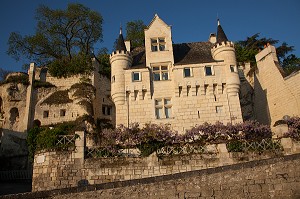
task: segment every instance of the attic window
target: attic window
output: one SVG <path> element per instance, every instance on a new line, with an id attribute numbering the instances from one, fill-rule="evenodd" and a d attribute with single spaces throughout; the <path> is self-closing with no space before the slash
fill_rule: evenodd
<path id="1" fill-rule="evenodd" d="M 151 41 L 151 50 L 152 52 L 161 51 L 165 51 L 165 38 L 152 38 Z"/>
<path id="2" fill-rule="evenodd" d="M 205 66 L 205 74 L 206 76 L 210 76 L 214 75 L 212 66 Z"/>
<path id="3" fill-rule="evenodd" d="M 133 72 L 132 75 L 132 81 L 141 81 L 141 76 L 140 72 Z"/>

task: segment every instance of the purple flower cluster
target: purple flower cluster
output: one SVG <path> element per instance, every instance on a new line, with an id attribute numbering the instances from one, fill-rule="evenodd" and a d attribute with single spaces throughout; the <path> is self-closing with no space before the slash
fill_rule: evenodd
<path id="1" fill-rule="evenodd" d="M 272 137 L 271 129 L 267 125 L 262 125 L 255 121 L 246 121 L 246 122 L 233 125 L 229 124 L 225 125 L 220 122 L 213 124 L 205 123 L 201 125 L 198 125 L 187 131 L 185 134 L 179 135 L 178 132 L 172 130 L 169 124 L 161 124 L 161 125 L 149 123 L 146 124 L 141 128 L 138 123 L 132 123 L 129 128 L 122 125 L 115 129 L 104 129 L 101 133 L 101 146 L 105 147 L 112 146 L 117 146 L 120 148 L 131 148 L 142 144 L 151 143 L 163 143 L 164 145 L 177 144 L 189 142 L 206 143 L 218 143 L 227 142 L 231 140 L 259 140 Z"/>
<path id="2" fill-rule="evenodd" d="M 300 141 L 300 117 L 292 117 L 287 120 L 288 130 L 288 131 L 289 132 L 285 133 L 284 137 L 290 137 L 295 140 Z"/>

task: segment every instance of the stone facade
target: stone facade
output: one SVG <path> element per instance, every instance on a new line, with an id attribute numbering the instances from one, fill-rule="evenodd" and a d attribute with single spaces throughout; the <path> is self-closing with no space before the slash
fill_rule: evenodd
<path id="1" fill-rule="evenodd" d="M 273 126 L 276 121 L 282 120 L 284 116 L 300 116 L 300 73 L 299 71 L 290 75 L 286 77 L 283 76 L 279 65 L 275 47 L 270 45 L 256 55 L 257 66 L 257 70 L 255 74 L 254 85 L 254 95 L 255 117 L 259 122 L 271 125 Z"/>
<path id="2" fill-rule="evenodd" d="M 240 84 L 237 67 L 234 46 L 232 42 L 228 41 L 222 27 L 218 23 L 218 32 L 217 37 L 212 33 L 210 41 L 202 42 L 175 44 L 172 43 L 171 27 L 162 20 L 156 14 L 151 23 L 145 30 L 145 47 L 130 49 L 129 43 L 125 46 L 123 39 L 122 33 L 120 33 L 117 49 L 112 53 L 110 58 L 112 71 L 111 95 L 116 107 L 116 125 L 122 124 L 129 125 L 130 123 L 137 122 L 141 124 L 150 123 L 170 123 L 174 130 L 182 132 L 198 124 L 206 122 L 214 123 L 218 121 L 225 123 L 233 123 L 242 122 L 242 117 L 238 93 Z"/>
<path id="3" fill-rule="evenodd" d="M 32 62 L 27 74 L 23 73 L 12 73 L 8 75 L 6 79 L 17 77 L 29 80 L 28 82 L 18 83 L 13 82 L 3 83 L 0 87 L 0 139 L 1 148 L 0 153 L 0 158 L 3 159 L 11 158 L 14 165 L 7 164 L 7 168 L 14 169 L 24 169 L 27 165 L 27 158 L 28 150 L 26 144 L 26 131 L 32 127 L 34 119 L 40 121 L 42 125 L 50 125 L 70 121 L 74 121 L 79 117 L 85 115 L 93 116 L 95 120 L 100 119 L 106 119 L 110 121 L 114 124 L 114 120 L 115 116 L 113 110 L 113 104 L 110 98 L 110 80 L 99 74 L 99 64 L 96 59 L 92 59 L 95 70 L 90 75 L 81 75 L 65 78 L 59 78 L 53 77 L 48 73 L 46 68 L 37 68 Z M 54 87 L 34 87 L 36 81 L 44 83 L 50 83 Z M 16 164 L 12 159 L 16 156 L 20 158 L 20 164 Z M 88 79 L 89 84 L 82 84 Z"/>

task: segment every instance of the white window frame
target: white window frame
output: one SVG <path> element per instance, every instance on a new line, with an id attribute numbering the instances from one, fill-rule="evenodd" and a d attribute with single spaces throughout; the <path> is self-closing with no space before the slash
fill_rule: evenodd
<path id="1" fill-rule="evenodd" d="M 172 112 L 172 102 L 171 98 L 158 98 L 156 99 L 155 100 L 155 115 L 156 119 L 167 119 L 171 118 Z"/>
<path id="2" fill-rule="evenodd" d="M 213 65 L 207 65 L 205 66 L 204 67 L 204 75 L 207 76 L 214 76 L 215 74 L 214 73 L 214 69 Z M 207 74 L 206 68 L 207 70 L 207 68 L 211 68 L 211 74 Z"/>
<path id="3" fill-rule="evenodd" d="M 183 70 L 183 74 L 184 78 L 193 77 L 192 68 L 190 67 L 184 67 Z M 187 77 L 185 71 L 186 69 L 190 69 L 189 70 L 190 75 L 188 76 Z"/>
<path id="4" fill-rule="evenodd" d="M 163 64 L 161 65 L 156 65 L 152 66 L 152 70 L 153 80 L 156 81 L 163 81 L 170 80 L 169 66 L 167 65 L 163 65 Z M 157 68 L 159 69 L 155 70 L 153 69 Z M 155 77 L 159 77 L 159 79 L 158 79 Z M 167 79 L 166 77 L 165 75 L 167 75 Z M 166 66 L 166 70 L 165 68 Z"/>
<path id="5" fill-rule="evenodd" d="M 132 72 L 132 82 L 142 81 L 141 80 L 141 72 Z M 135 74 L 138 74 L 138 80 L 135 80 Z"/>
<path id="6" fill-rule="evenodd" d="M 166 51 L 166 45 L 165 38 L 163 37 L 155 37 L 157 38 L 152 38 L 150 39 L 151 47 L 151 51 L 154 52 L 162 51 Z"/>

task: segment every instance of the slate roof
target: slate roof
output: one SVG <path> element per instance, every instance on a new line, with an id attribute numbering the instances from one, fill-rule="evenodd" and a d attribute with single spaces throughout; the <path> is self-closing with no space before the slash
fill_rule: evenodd
<path id="1" fill-rule="evenodd" d="M 213 44 L 209 42 L 192 42 L 194 43 L 189 43 L 173 44 L 174 65 L 190 64 L 215 62 L 216 60 L 213 59 L 211 53 L 211 49 L 213 46 Z M 137 68 L 145 68 L 146 66 L 146 60 L 145 47 L 138 47 L 133 49 L 131 53 L 132 53 L 133 57 L 132 69 Z"/>
<path id="2" fill-rule="evenodd" d="M 217 31 L 217 43 L 220 43 L 228 41 L 227 37 L 223 29 L 220 24 L 218 24 Z"/>
<path id="3" fill-rule="evenodd" d="M 126 51 L 126 48 L 124 40 L 122 33 L 120 33 L 118 39 L 116 47 L 116 51 L 120 51 L 121 50 Z"/>

